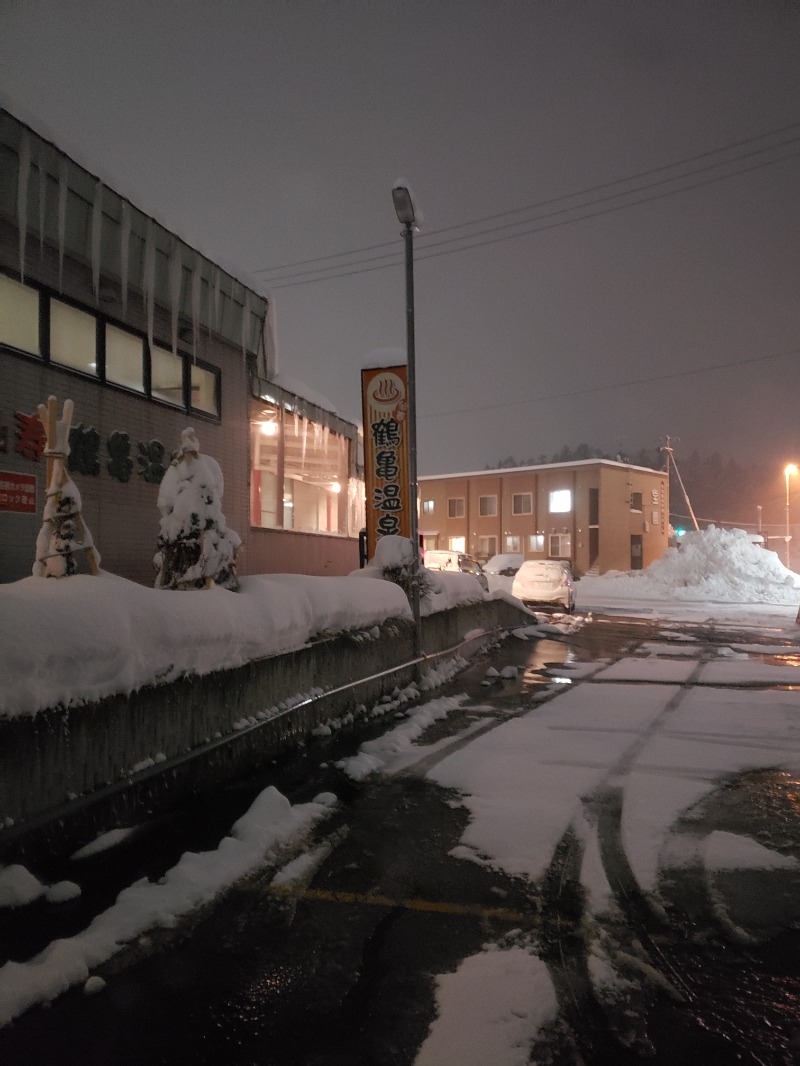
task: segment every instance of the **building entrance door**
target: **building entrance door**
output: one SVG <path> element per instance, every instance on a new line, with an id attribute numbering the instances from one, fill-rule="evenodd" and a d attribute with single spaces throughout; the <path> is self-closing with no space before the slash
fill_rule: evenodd
<path id="1" fill-rule="evenodd" d="M 639 570 L 643 569 L 643 539 L 642 535 L 631 535 L 631 570 Z"/>

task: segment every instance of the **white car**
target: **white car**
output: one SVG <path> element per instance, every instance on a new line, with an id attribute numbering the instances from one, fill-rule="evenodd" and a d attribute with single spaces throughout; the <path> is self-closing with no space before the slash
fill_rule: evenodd
<path id="1" fill-rule="evenodd" d="M 575 589 L 569 563 L 562 560 L 528 560 L 522 563 L 514 578 L 512 588 L 512 595 L 520 600 L 527 606 L 552 606 L 560 604 L 566 613 L 571 613 L 575 607 Z"/>
<path id="2" fill-rule="evenodd" d="M 430 549 L 424 553 L 424 567 L 431 570 L 450 571 L 457 571 L 471 574 L 477 579 L 484 591 L 488 591 L 488 582 L 481 565 L 472 557 L 463 553 L 451 550 Z"/>
<path id="3" fill-rule="evenodd" d="M 511 593 L 513 579 L 524 559 L 523 554 L 513 553 L 502 553 L 492 557 L 482 566 L 488 581 L 489 591 L 501 590 Z"/>

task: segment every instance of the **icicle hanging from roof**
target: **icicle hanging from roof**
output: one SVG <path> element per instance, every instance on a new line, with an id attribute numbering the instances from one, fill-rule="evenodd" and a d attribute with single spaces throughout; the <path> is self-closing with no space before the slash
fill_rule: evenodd
<path id="1" fill-rule="evenodd" d="M 18 166 L 17 199 L 17 221 L 19 237 L 19 271 L 21 280 L 24 281 L 25 263 L 25 254 L 27 231 L 27 220 L 28 188 L 31 163 L 31 147 L 30 138 L 27 130 L 23 130 L 20 144 Z"/>
<path id="2" fill-rule="evenodd" d="M 63 287 L 63 264 L 65 244 L 66 217 L 68 186 L 68 164 L 66 156 L 59 154 L 58 165 L 58 238 L 59 273 L 59 292 Z"/>
<path id="3" fill-rule="evenodd" d="M 201 271 L 202 261 L 199 253 L 194 251 L 194 261 L 192 269 L 191 286 L 192 339 L 193 351 L 193 358 L 196 361 L 201 317 L 202 283 L 202 276 Z"/>
<path id="4" fill-rule="evenodd" d="M 95 185 L 91 224 L 91 251 L 92 283 L 95 302 L 99 302 L 99 285 L 102 237 L 102 223 L 103 183 L 99 180 Z"/>
<path id="5" fill-rule="evenodd" d="M 154 304 L 156 246 L 155 245 L 153 220 L 148 218 L 146 233 L 143 269 L 142 289 L 145 303 L 147 322 L 147 329 L 148 343 L 152 349 L 153 343 Z"/>
<path id="6" fill-rule="evenodd" d="M 39 229 L 40 257 L 43 253 L 46 210 L 47 180 L 47 176 L 44 164 L 44 158 L 47 148 L 44 142 L 39 142 L 37 164 L 39 180 Z"/>
<path id="7" fill-rule="evenodd" d="M 308 427 L 309 423 L 307 418 L 303 415 L 303 425 L 302 446 L 301 465 L 304 470 L 305 467 L 305 461 L 307 446 Z"/>
<path id="8" fill-rule="evenodd" d="M 213 269 L 213 328 L 215 332 L 220 332 L 220 310 L 221 302 L 220 273 L 219 268 L 215 266 Z"/>
<path id="9" fill-rule="evenodd" d="M 180 241 L 173 236 L 170 241 L 169 266 L 169 281 L 171 312 L 171 329 L 172 351 L 177 355 L 178 320 L 181 304 L 182 278 L 182 262 Z"/>
<path id="10" fill-rule="evenodd" d="M 120 265 L 122 317 L 126 321 L 127 311 L 128 286 L 129 254 L 131 227 L 131 206 L 127 200 L 122 200 L 121 207 L 120 242 Z"/>
<path id="11" fill-rule="evenodd" d="M 248 331 L 250 327 L 251 314 L 250 299 L 250 291 L 242 285 L 243 295 L 241 309 L 241 331 L 242 353 L 243 360 L 246 364 L 246 353 L 248 337 Z"/>

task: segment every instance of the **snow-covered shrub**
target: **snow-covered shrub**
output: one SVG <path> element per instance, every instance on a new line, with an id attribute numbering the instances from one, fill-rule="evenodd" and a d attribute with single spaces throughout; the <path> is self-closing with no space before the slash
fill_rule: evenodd
<path id="1" fill-rule="evenodd" d="M 386 535 L 377 540 L 375 555 L 368 565 L 381 571 L 384 579 L 400 586 L 406 594 L 410 603 L 412 600 L 413 578 L 413 564 L 414 560 L 412 542 L 407 538 L 395 535 Z M 434 592 L 429 573 L 420 564 L 417 569 L 417 580 L 420 601 Z"/>
<path id="2" fill-rule="evenodd" d="M 157 504 L 162 515 L 156 555 L 153 560 L 158 572 L 155 584 L 157 588 L 193 589 L 210 587 L 213 582 L 235 592 L 239 589 L 235 560 L 241 541 L 237 533 L 227 527 L 221 508 L 224 481 L 220 466 L 212 457 L 200 454 L 200 445 L 193 429 L 189 428 L 181 433 L 181 444 L 161 483 Z"/>

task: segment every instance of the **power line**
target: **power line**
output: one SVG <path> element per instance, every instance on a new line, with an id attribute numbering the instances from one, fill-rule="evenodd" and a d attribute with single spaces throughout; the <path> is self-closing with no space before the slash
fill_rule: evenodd
<path id="1" fill-rule="evenodd" d="M 800 354 L 800 348 L 795 348 L 786 351 L 718 364 L 706 367 L 684 370 L 621 382 L 595 386 L 536 397 L 493 404 L 482 404 L 478 406 L 428 413 L 418 412 L 418 418 L 440 417 L 501 409 L 574 397 L 594 393 L 619 389 L 637 385 L 648 384 L 715 371 L 759 363 Z"/>
<path id="2" fill-rule="evenodd" d="M 513 225 L 528 227 L 516 232 L 482 239 L 473 239 L 468 235 L 429 244 L 429 248 L 461 242 L 461 246 L 440 251 L 420 251 L 415 256 L 416 262 L 461 252 L 543 232 L 625 210 L 632 207 L 666 198 L 800 157 L 800 152 L 794 152 L 733 171 L 619 204 L 543 225 L 527 225 L 524 221 Z M 267 283 L 269 289 L 276 290 L 342 278 L 389 268 L 402 262 L 399 251 L 392 253 L 386 253 L 349 264 L 353 269 L 332 267 L 303 272 Z M 599 203 L 625 195 L 630 196 L 672 181 L 680 181 L 692 174 L 685 174 L 593 201 Z M 558 210 L 542 216 L 539 220 L 594 205 L 591 201 L 586 204 Z M 497 227 L 478 235 L 484 237 L 506 227 Z M 739 160 L 728 160 L 715 166 L 728 165 Z M 784 142 L 790 144 L 800 141 L 800 137 Z M 372 266 L 359 266 L 358 263 L 379 263 Z M 322 278 L 310 276 L 328 271 Z M 695 174 L 711 168 L 700 168 Z M 758 152 L 739 157 L 743 159 Z M 387 258 L 390 262 L 378 262 Z M 301 280 L 292 281 L 293 276 Z"/>
<path id="3" fill-rule="evenodd" d="M 512 215 L 542 208 L 569 199 L 573 199 L 644 178 L 743 147 L 768 137 L 772 137 L 800 127 L 800 122 L 794 122 L 759 134 L 662 165 L 566 194 L 479 218 L 431 230 L 420 236 L 419 240 L 460 229 L 479 225 Z M 251 270 L 251 274 L 274 273 L 362 253 L 392 246 L 395 242 L 381 242 L 345 251 L 277 265 Z M 782 146 L 782 144 L 763 146 L 756 151 L 762 152 Z M 720 160 L 713 166 L 719 166 L 736 160 Z M 675 175 L 674 181 L 681 176 Z"/>

